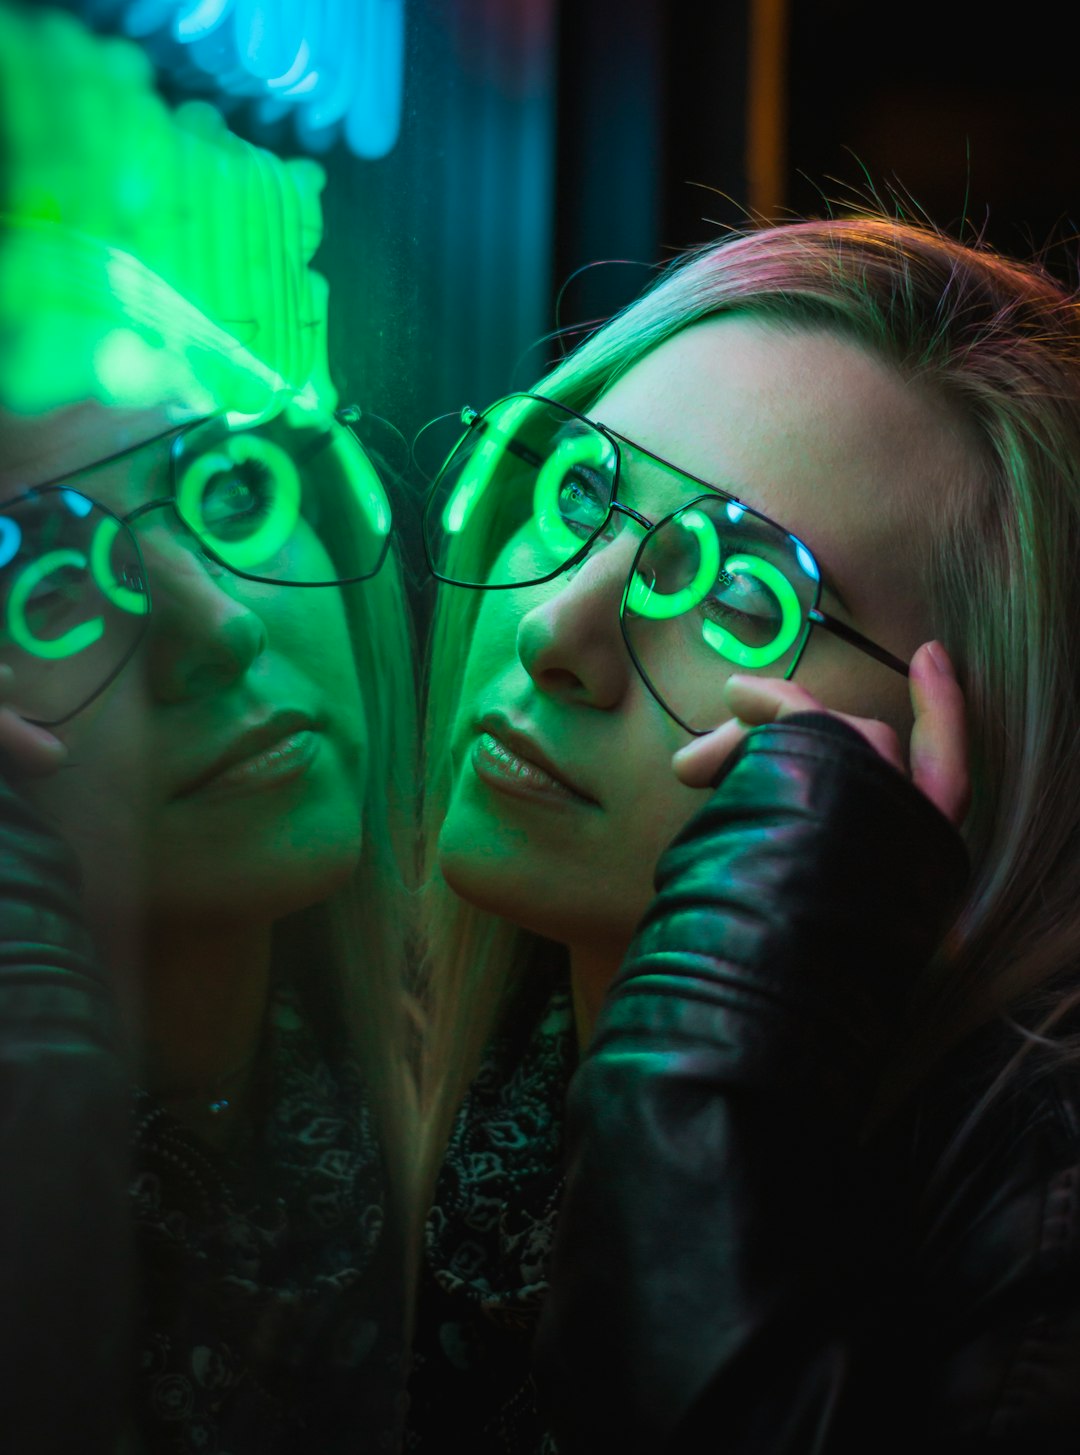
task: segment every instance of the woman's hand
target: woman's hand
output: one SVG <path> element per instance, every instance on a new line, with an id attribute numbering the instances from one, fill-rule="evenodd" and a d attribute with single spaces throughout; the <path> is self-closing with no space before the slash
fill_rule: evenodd
<path id="1" fill-rule="evenodd" d="M 63 743 L 45 728 L 29 723 L 7 704 L 13 694 L 14 674 L 10 667 L 0 664 L 0 768 L 6 766 L 25 776 L 38 777 L 51 773 L 62 766 L 67 756 L 67 750 Z"/>
<path id="2" fill-rule="evenodd" d="M 885 722 L 833 713 L 860 733 L 883 758 L 906 775 L 949 820 L 958 826 L 963 820 L 970 800 L 964 702 L 949 655 L 938 641 L 922 645 L 912 657 L 909 680 L 914 717 L 907 764 L 895 731 Z M 673 763 L 677 777 L 689 786 L 704 787 L 713 781 L 720 767 L 749 728 L 807 711 L 829 711 L 795 681 L 737 675 L 731 676 L 725 690 L 725 700 L 733 719 L 675 753 Z"/>

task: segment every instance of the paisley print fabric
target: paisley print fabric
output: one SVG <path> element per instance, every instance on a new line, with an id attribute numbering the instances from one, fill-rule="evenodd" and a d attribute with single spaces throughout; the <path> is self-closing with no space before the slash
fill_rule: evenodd
<path id="1" fill-rule="evenodd" d="M 405 1450 L 426 1454 L 454 1447 L 502 1455 L 547 1455 L 555 1449 L 538 1410 L 530 1372 L 532 1338 L 547 1285 L 547 1269 L 562 1186 L 563 1102 L 577 1056 L 569 987 L 562 978 L 553 990 L 549 981 L 511 1016 L 509 1025 L 491 1043 L 455 1123 L 427 1224 Z"/>
<path id="2" fill-rule="evenodd" d="M 146 1455 L 306 1455 L 349 1450 L 350 1455 L 395 1448 L 402 1363 L 400 1355 L 400 1258 L 387 1224 L 381 1158 L 358 1067 L 346 1060 L 332 1065 L 324 1060 L 294 998 L 279 992 L 271 1012 L 268 1083 L 269 1111 L 257 1137 L 229 1157 L 206 1147 L 152 1096 L 136 1093 L 132 1199 L 142 1271 L 141 1308 L 143 1319 L 136 1413 Z"/>

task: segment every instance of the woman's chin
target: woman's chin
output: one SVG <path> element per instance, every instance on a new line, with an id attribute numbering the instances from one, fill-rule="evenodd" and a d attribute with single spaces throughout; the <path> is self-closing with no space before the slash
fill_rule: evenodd
<path id="1" fill-rule="evenodd" d="M 362 818 L 357 814 L 309 824 L 306 831 L 294 821 L 282 822 L 256 841 L 245 844 L 242 852 L 224 852 L 225 845 L 194 846 L 186 853 L 178 844 L 170 857 L 168 873 L 148 887 L 147 901 L 150 917 L 174 919 L 193 924 L 200 920 L 270 922 L 325 901 L 345 887 L 358 868 L 363 842 Z"/>

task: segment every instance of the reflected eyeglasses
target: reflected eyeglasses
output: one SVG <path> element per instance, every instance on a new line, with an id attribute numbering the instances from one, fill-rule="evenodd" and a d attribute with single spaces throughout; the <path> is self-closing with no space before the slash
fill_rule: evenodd
<path id="1" fill-rule="evenodd" d="M 29 720 L 51 728 L 72 718 L 112 683 L 138 649 L 152 611 L 150 581 L 134 526 L 151 512 L 165 509 L 201 555 L 234 576 L 253 582 L 298 587 L 345 585 L 376 575 L 387 554 L 392 523 L 391 505 L 375 465 L 356 433 L 361 411 L 350 405 L 331 415 L 292 400 L 271 419 L 254 424 L 221 414 L 188 422 L 65 475 L 40 483 L 0 506 L 0 661 L 14 670 L 12 707 Z M 93 478 L 168 440 L 168 494 L 137 487 L 137 471 L 131 470 L 117 494 L 133 506 L 121 514 L 93 496 Z"/>

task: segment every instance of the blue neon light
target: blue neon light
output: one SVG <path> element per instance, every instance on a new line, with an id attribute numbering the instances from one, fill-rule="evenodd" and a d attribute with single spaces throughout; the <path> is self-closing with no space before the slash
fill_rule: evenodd
<path id="1" fill-rule="evenodd" d="M 6 566 L 17 554 L 22 538 L 22 533 L 18 524 L 13 520 L 7 517 L 0 517 L 0 567 Z"/>
<path id="2" fill-rule="evenodd" d="M 820 574 L 816 562 L 806 546 L 792 535 L 790 539 L 794 545 L 799 563 L 806 574 L 815 581 L 820 580 Z"/>
<path id="3" fill-rule="evenodd" d="M 85 517 L 93 509 L 93 502 L 79 492 L 69 489 L 65 489 L 60 492 L 63 501 L 71 513 L 79 517 Z"/>
<path id="4" fill-rule="evenodd" d="M 401 126 L 405 49 L 405 0 L 126 0 L 123 23 L 128 34 L 144 37 L 166 27 L 197 67 L 212 75 L 223 93 L 254 98 L 265 120 L 292 112 L 302 142 L 310 151 L 326 151 L 341 135 L 355 155 L 374 160 L 388 154 L 396 143 Z"/>

